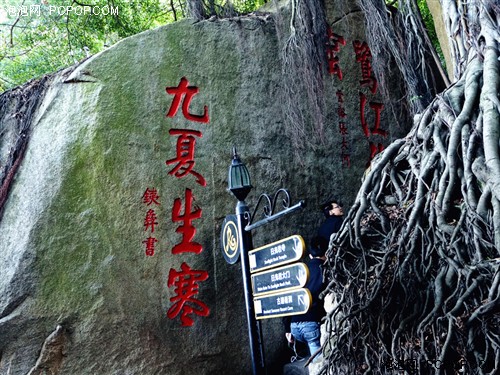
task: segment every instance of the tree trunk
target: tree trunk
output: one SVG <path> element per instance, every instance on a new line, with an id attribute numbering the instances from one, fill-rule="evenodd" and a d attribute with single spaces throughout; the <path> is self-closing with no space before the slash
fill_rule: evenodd
<path id="1" fill-rule="evenodd" d="M 452 39 L 452 52 L 455 62 L 455 82 L 431 102 L 415 119 L 413 128 L 408 136 L 395 142 L 374 160 L 341 230 L 332 241 L 328 256 L 329 291 L 339 302 L 328 315 L 329 339 L 324 347 L 326 361 L 323 374 L 388 373 L 398 369 L 410 374 L 491 374 L 500 372 L 500 113 L 499 91 L 500 87 L 500 10 L 495 0 L 468 2 L 441 0 L 449 35 Z"/>

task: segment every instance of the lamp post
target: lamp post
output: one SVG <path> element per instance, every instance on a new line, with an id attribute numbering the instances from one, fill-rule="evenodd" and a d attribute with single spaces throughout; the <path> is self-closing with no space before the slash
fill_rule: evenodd
<path id="1" fill-rule="evenodd" d="M 254 375 L 262 375 L 266 374 L 262 340 L 261 324 L 256 318 L 252 290 L 249 260 L 249 251 L 253 249 L 251 231 L 270 222 L 303 208 L 304 200 L 290 207 L 290 195 L 286 189 L 278 189 L 273 198 L 267 194 L 261 194 L 252 213 L 251 214 L 245 200 L 252 187 L 249 173 L 245 165 L 241 160 L 233 146 L 233 156 L 228 175 L 228 190 L 232 192 L 237 199 L 236 212 L 238 247 L 240 253 L 246 309 L 252 363 Z M 238 258 L 228 252 L 225 256 L 232 265 Z M 255 217 L 262 207 L 264 218 L 254 223 Z"/>
<path id="2" fill-rule="evenodd" d="M 253 248 L 251 233 L 245 230 L 250 216 L 249 209 L 245 201 L 245 199 L 252 188 L 249 172 L 238 156 L 233 146 L 233 157 L 228 175 L 228 188 L 238 200 L 236 207 L 237 225 L 240 256 L 244 291 L 250 350 L 253 372 L 254 375 L 265 375 L 265 365 L 262 341 L 261 323 L 256 320 L 254 306 L 251 291 L 251 281 L 248 252 Z"/>

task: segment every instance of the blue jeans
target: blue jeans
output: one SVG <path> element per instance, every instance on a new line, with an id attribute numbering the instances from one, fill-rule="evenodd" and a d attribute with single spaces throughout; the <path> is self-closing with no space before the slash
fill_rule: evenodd
<path id="1" fill-rule="evenodd" d="M 307 343 L 311 355 L 317 352 L 321 348 L 320 337 L 321 337 L 320 324 L 317 322 L 291 322 L 291 332 L 295 340 Z"/>

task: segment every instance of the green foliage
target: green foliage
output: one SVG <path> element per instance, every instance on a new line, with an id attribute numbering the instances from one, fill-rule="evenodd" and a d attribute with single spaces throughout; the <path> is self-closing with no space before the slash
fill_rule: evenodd
<path id="1" fill-rule="evenodd" d="M 233 0 L 232 3 L 237 12 L 241 13 L 242 14 L 248 13 L 253 11 L 264 5 L 268 0 Z"/>
<path id="2" fill-rule="evenodd" d="M 73 64 L 92 54 L 96 53 L 124 38 L 186 17 L 187 0 L 0 0 L 0 92 L 21 84 L 29 80 Z M 253 11 L 264 4 L 267 0 L 208 0 L 208 6 L 219 9 L 230 7 L 239 15 Z"/>
<path id="3" fill-rule="evenodd" d="M 418 0 L 417 3 L 424 23 L 428 33 L 429 38 L 439 57 L 442 66 L 446 67 L 445 59 L 438 39 L 434 24 L 433 18 L 431 14 L 427 5 L 427 0 Z"/>
<path id="4" fill-rule="evenodd" d="M 175 20 L 182 14 L 182 8 L 177 0 L 167 6 L 164 0 L 144 0 L 140 1 L 128 0 L 84 0 L 80 1 L 62 0 L 26 0 L 20 1 L 0 0 L 0 90 L 2 91 L 36 77 L 75 63 L 89 55 L 97 52 L 123 38 Z"/>

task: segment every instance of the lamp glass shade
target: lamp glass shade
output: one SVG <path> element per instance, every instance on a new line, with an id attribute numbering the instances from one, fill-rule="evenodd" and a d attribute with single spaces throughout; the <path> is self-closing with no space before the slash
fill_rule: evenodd
<path id="1" fill-rule="evenodd" d="M 239 158 L 237 154 L 235 154 L 232 161 L 230 168 L 229 166 L 228 181 L 228 189 L 235 195 L 238 200 L 243 201 L 246 197 L 252 188 L 250 177 L 249 173 L 245 165 Z"/>

